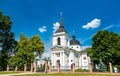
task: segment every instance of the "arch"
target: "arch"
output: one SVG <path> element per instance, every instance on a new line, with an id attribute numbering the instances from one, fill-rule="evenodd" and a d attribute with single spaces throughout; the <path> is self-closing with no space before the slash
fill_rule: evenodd
<path id="1" fill-rule="evenodd" d="M 57 60 L 57 65 L 60 64 L 60 60 Z"/>
<path id="2" fill-rule="evenodd" d="M 59 38 L 57 38 L 57 44 L 60 45 L 61 45 L 61 39 Z"/>

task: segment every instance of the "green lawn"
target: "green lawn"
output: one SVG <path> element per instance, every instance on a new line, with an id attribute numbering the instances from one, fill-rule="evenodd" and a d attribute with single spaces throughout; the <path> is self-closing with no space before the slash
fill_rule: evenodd
<path id="1" fill-rule="evenodd" d="M 58 74 L 37 74 L 25 75 L 17 75 L 20 76 L 113 76 L 111 75 L 104 75 L 102 74 L 103 75 L 94 74 L 96 75 L 90 74 L 71 74 L 67 73 L 69 74 L 65 73 L 60 73 Z M 115 76 L 115 75 L 114 74 L 114 76 Z"/>
<path id="2" fill-rule="evenodd" d="M 97 74 L 86 74 L 74 73 L 76 74 L 70 73 L 62 73 L 48 74 L 41 74 L 39 73 L 35 74 L 31 74 L 27 73 L 29 74 L 19 75 L 13 75 L 16 76 L 117 76 L 116 75 L 112 75 L 108 74 L 110 75 Z M 7 74 L 18 74 L 19 73 L 19 74 L 23 72 L 7 72 L 3 71 L 4 72 L 0 72 L 0 75 Z M 120 75 L 117 75 L 118 76 L 120 76 Z"/>
<path id="3" fill-rule="evenodd" d="M 9 74 L 20 73 L 18 72 L 12 72 L 14 71 L 8 72 L 4 71 L 0 71 L 0 75 L 3 74 Z"/>

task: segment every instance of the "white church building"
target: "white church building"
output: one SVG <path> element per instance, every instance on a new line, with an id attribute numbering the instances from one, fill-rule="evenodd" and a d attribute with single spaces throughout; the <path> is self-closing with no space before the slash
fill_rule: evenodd
<path id="1" fill-rule="evenodd" d="M 80 42 L 75 38 L 75 35 L 73 35 L 71 41 L 68 33 L 67 31 L 66 31 L 63 25 L 62 18 L 62 13 L 60 16 L 60 24 L 59 29 L 54 32 L 53 34 L 53 38 L 52 47 L 50 48 L 51 54 L 51 62 L 53 67 L 55 67 L 52 69 L 57 69 L 58 64 L 60 64 L 62 70 L 63 69 L 71 69 L 71 66 L 74 62 L 75 66 L 75 69 L 80 68 L 85 69 L 89 69 L 90 57 L 88 57 L 86 52 L 81 50 Z"/>

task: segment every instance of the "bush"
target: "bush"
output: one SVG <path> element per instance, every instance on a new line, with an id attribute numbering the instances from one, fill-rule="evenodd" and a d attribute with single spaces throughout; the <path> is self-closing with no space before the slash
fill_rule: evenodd
<path id="1" fill-rule="evenodd" d="M 78 72 L 82 72 L 82 68 L 79 68 L 74 71 Z"/>
<path id="2" fill-rule="evenodd" d="M 81 71 L 85 72 L 89 72 L 89 70 L 88 69 L 84 69 Z"/>
<path id="3" fill-rule="evenodd" d="M 40 71 L 42 72 L 46 69 L 42 67 L 41 67 L 37 67 L 37 71 Z"/>
<path id="4" fill-rule="evenodd" d="M 74 71 L 78 72 L 88 72 L 90 70 L 79 68 Z"/>

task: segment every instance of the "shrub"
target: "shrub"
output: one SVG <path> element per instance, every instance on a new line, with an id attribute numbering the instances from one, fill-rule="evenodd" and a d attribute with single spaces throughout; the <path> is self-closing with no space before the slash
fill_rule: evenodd
<path id="1" fill-rule="evenodd" d="M 79 68 L 74 71 L 78 72 L 82 72 L 82 68 Z"/>
<path id="2" fill-rule="evenodd" d="M 79 68 L 74 71 L 78 72 L 90 72 L 88 71 L 90 70 L 86 69 Z"/>
<path id="3" fill-rule="evenodd" d="M 88 72 L 90 71 L 88 69 L 84 69 L 81 71 Z"/>
<path id="4" fill-rule="evenodd" d="M 37 67 L 37 71 L 44 71 L 46 69 L 42 67 Z"/>

